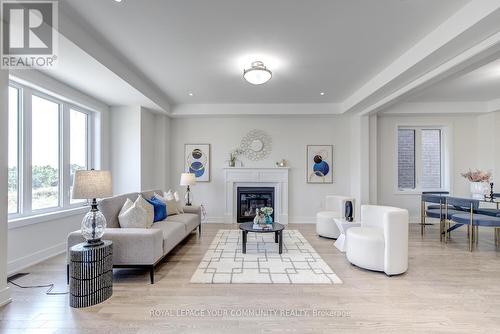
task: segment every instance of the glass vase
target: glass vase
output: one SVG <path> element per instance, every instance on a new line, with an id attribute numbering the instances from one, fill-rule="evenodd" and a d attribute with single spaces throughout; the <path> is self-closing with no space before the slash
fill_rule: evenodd
<path id="1" fill-rule="evenodd" d="M 265 219 L 265 223 L 268 224 L 272 224 L 273 222 L 273 220 L 271 216 L 270 215 L 266 215 Z"/>

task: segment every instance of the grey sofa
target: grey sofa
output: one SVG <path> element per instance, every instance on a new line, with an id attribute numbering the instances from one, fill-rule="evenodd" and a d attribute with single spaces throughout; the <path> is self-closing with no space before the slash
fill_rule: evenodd
<path id="1" fill-rule="evenodd" d="M 201 208 L 197 206 L 184 206 L 184 214 L 170 215 L 162 222 L 155 222 L 151 228 L 120 228 L 118 215 L 127 198 L 135 202 L 139 194 L 148 199 L 155 193 L 163 194 L 162 190 L 153 190 L 140 193 L 129 193 L 100 200 L 98 205 L 99 209 L 104 215 L 107 221 L 107 227 L 103 239 L 113 241 L 113 268 L 144 268 L 150 271 L 151 284 L 153 284 L 155 267 L 160 264 L 167 254 L 187 236 L 198 228 L 201 236 Z M 68 254 L 71 247 L 84 241 L 79 230 L 69 233 L 67 243 Z M 69 265 L 67 266 L 68 281 L 69 279 Z"/>

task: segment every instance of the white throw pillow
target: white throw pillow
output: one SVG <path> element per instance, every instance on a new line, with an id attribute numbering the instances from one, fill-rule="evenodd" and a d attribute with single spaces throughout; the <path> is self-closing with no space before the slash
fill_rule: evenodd
<path id="1" fill-rule="evenodd" d="M 167 208 L 167 214 L 168 216 L 173 215 L 179 214 L 179 213 L 176 202 L 174 199 L 168 199 L 156 193 L 154 193 L 154 197 L 166 204 Z"/>
<path id="2" fill-rule="evenodd" d="M 169 192 L 164 193 L 164 197 L 168 200 L 175 200 L 176 206 L 177 206 L 177 210 L 180 214 L 184 213 L 184 209 L 183 208 L 184 206 L 180 200 L 180 197 L 177 191 L 176 192 L 172 192 L 172 190 L 167 191 Z"/>
<path id="3" fill-rule="evenodd" d="M 137 205 L 129 199 L 127 199 L 120 212 L 118 216 L 119 223 L 121 228 L 148 228 L 152 225 L 148 221 L 147 213 L 142 207 Z"/>
<path id="4" fill-rule="evenodd" d="M 175 200 L 174 193 L 173 194 L 172 190 L 168 190 L 168 192 L 164 192 L 164 193 L 163 197 L 167 199 L 174 200 Z"/>
<path id="5" fill-rule="evenodd" d="M 177 206 L 179 212 L 184 213 L 184 205 L 181 201 L 179 194 L 176 190 L 174 193 L 174 196 Z"/>
<path id="6" fill-rule="evenodd" d="M 147 218 L 148 223 L 149 221 L 149 226 L 147 227 L 151 227 L 154 222 L 154 206 L 145 200 L 142 196 L 143 195 L 139 195 L 134 204 L 139 206 L 143 208 L 146 212 Z"/>

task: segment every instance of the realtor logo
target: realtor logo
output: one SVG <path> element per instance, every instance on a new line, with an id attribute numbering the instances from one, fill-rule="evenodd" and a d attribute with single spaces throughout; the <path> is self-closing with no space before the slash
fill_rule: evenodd
<path id="1" fill-rule="evenodd" d="M 1 16 L 2 20 L 1 29 L 1 35 L 2 39 L 1 48 L 1 68 L 7 69 L 52 68 L 56 65 L 57 55 L 57 39 L 58 35 L 57 30 L 58 17 L 57 4 L 55 0 L 42 1 L 14 0 L 1 0 Z"/>

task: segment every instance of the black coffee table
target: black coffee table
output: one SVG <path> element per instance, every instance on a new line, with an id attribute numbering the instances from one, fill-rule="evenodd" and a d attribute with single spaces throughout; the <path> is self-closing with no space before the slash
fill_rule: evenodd
<path id="1" fill-rule="evenodd" d="M 243 223 L 238 226 L 242 231 L 242 253 L 246 255 L 246 250 L 247 236 L 248 232 L 261 233 L 275 233 L 275 243 L 279 243 L 279 254 L 282 254 L 283 242 L 283 229 L 286 227 L 283 225 L 278 223 L 268 224 L 272 227 L 264 229 L 253 229 L 253 222 L 246 222 L 248 223 Z"/>

